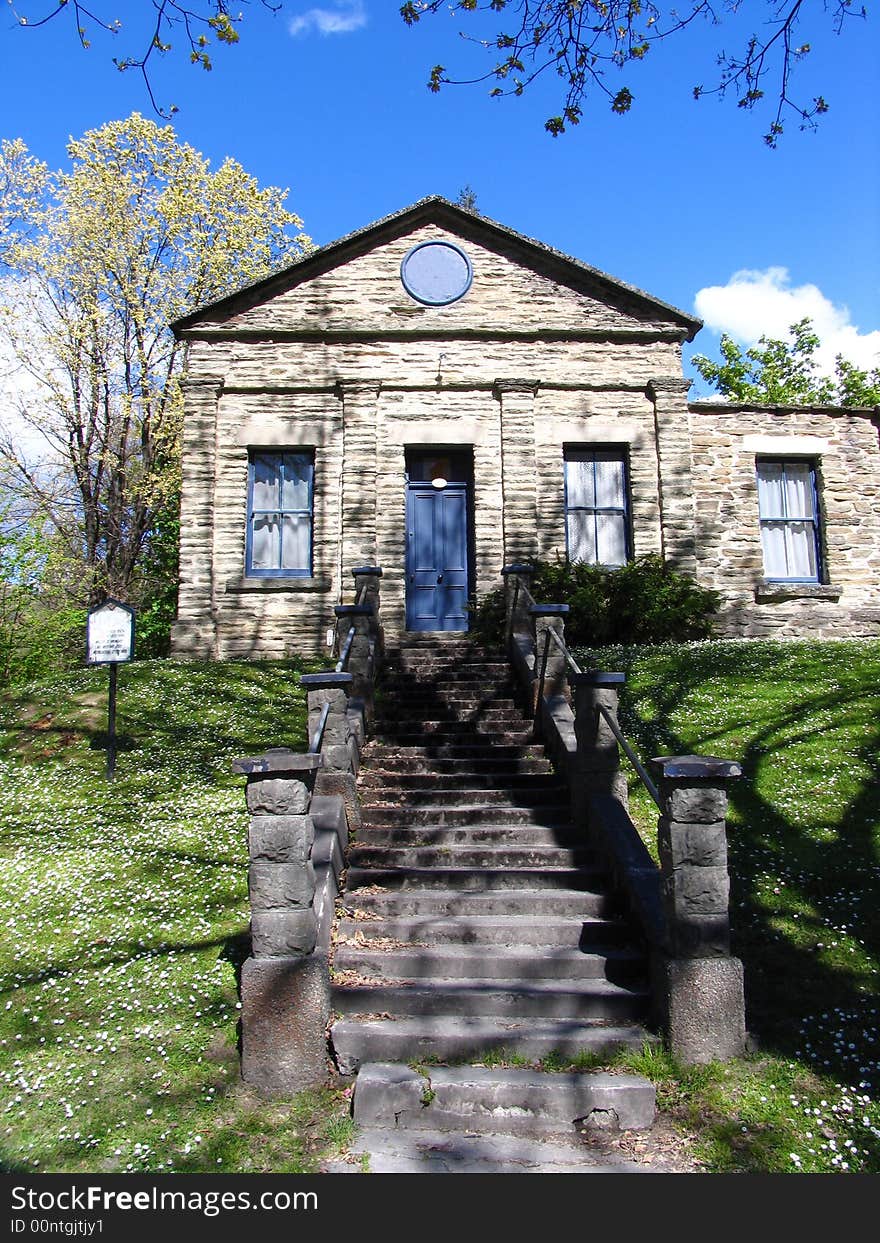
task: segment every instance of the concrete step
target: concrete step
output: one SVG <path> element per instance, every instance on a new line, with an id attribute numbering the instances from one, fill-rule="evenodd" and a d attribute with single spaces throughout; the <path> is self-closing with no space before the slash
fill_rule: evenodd
<path id="1" fill-rule="evenodd" d="M 476 921 L 531 917 L 537 921 L 543 918 L 613 919 L 618 913 L 618 902 L 602 887 L 601 878 L 595 878 L 593 888 L 580 890 L 562 886 L 535 888 L 525 883 L 514 888 L 473 889 L 453 888 L 438 883 L 433 887 L 401 887 L 383 889 L 375 883 L 376 872 L 363 870 L 354 877 L 349 876 L 345 899 L 345 909 L 388 918 L 443 918 L 454 916 L 470 921 L 476 933 L 483 925 Z M 360 879 L 360 888 L 353 883 Z"/>
<path id="2" fill-rule="evenodd" d="M 393 1063 L 369 1063 L 361 1066 L 354 1089 L 353 1114 L 356 1125 L 393 1129 L 521 1135 L 571 1135 L 578 1124 L 598 1129 L 643 1130 L 653 1125 L 656 1109 L 655 1085 L 642 1076 L 627 1074 L 561 1072 L 555 1073 L 515 1067 L 493 1069 L 478 1066 L 414 1068 Z"/>
<path id="3" fill-rule="evenodd" d="M 559 867 L 525 867 L 500 870 L 483 867 L 410 867 L 390 868 L 357 866 L 348 868 L 347 889 L 352 892 L 363 886 L 376 886 L 389 889 L 410 889 L 423 890 L 435 888 L 482 893 L 493 890 L 512 891 L 519 889 L 558 889 L 596 892 L 606 880 L 605 874 L 592 869 Z"/>
<path id="4" fill-rule="evenodd" d="M 628 948 L 609 948 L 602 952 L 589 952 L 568 946 L 543 946 L 541 954 L 536 954 L 534 945 L 493 945 L 491 954 L 487 954 L 485 945 L 430 945 L 389 948 L 337 943 L 333 963 L 335 972 L 353 972 L 362 978 L 381 980 L 452 980 L 513 979 L 572 980 L 604 979 L 617 984 L 643 977 L 647 966 L 644 956 Z"/>
<path id="5" fill-rule="evenodd" d="M 596 866 L 595 855 L 591 852 L 561 847 L 541 845 L 504 845 L 451 844 L 416 846 L 359 845 L 350 848 L 348 858 L 350 868 L 414 869 L 449 868 L 473 869 L 574 868 L 590 864 Z"/>
<path id="6" fill-rule="evenodd" d="M 545 1059 L 553 1054 L 568 1058 L 588 1053 L 606 1056 L 625 1048 L 638 1049 L 656 1041 L 640 1023 L 598 1024 L 576 1019 L 540 1019 L 533 1016 L 522 1022 L 515 1019 L 458 1015 L 453 1017 L 435 1014 L 395 1019 L 383 1017 L 339 1018 L 331 1027 L 331 1038 L 336 1060 L 342 1074 L 352 1074 L 364 1063 L 373 1061 L 408 1062 L 423 1059 L 477 1061 L 482 1058 L 502 1054 L 532 1060 Z"/>
<path id="7" fill-rule="evenodd" d="M 613 918 L 569 916 L 529 912 L 522 914 L 480 914 L 456 915 L 444 910 L 435 914 L 407 916 L 403 914 L 367 919 L 343 917 L 338 924 L 338 943 L 369 947 L 372 941 L 416 944 L 435 947 L 442 945 L 473 946 L 482 954 L 491 946 L 493 955 L 497 946 L 538 947 L 550 950 L 561 947 L 608 953 L 611 947 L 620 952 L 621 943 L 631 937 L 631 930 L 623 920 Z"/>
<path id="8" fill-rule="evenodd" d="M 594 1150 L 582 1139 L 547 1138 L 440 1131 L 361 1128 L 348 1153 L 348 1159 L 335 1159 L 322 1164 L 322 1172 L 334 1174 L 368 1173 L 381 1174 L 626 1174 L 646 1172 L 646 1167 L 612 1152 Z M 652 1162 L 650 1172 L 668 1172 L 665 1166 Z"/>
<path id="9" fill-rule="evenodd" d="M 347 984 L 331 983 L 331 1006 L 339 1014 L 389 1014 L 399 1016 L 454 1016 L 503 1017 L 518 1021 L 528 1017 L 576 1019 L 604 1023 L 641 1020 L 647 1012 L 647 993 L 644 987 L 619 985 L 602 979 L 558 980 L 484 978 L 476 982 L 436 979 L 430 982 L 422 980 L 403 980 L 393 983 Z"/>

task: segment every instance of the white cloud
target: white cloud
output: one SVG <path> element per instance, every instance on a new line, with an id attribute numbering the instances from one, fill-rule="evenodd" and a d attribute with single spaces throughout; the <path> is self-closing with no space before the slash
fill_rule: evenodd
<path id="1" fill-rule="evenodd" d="M 851 322 L 848 307 L 833 304 L 815 284 L 808 284 L 792 287 L 788 269 L 776 266 L 763 270 L 742 270 L 734 273 L 726 285 L 705 287 L 695 297 L 695 310 L 710 330 L 726 334 L 745 346 L 752 346 L 763 336 L 786 340 L 792 324 L 809 317 L 822 344 L 815 357 L 823 373 L 834 374 L 834 358 L 840 354 L 863 369 L 869 370 L 880 364 L 880 330 L 863 332 Z"/>
<path id="2" fill-rule="evenodd" d="M 323 35 L 351 33 L 364 27 L 368 19 L 366 10 L 361 0 L 349 0 L 349 3 L 338 3 L 332 8 L 315 7 L 291 19 L 288 26 L 290 34 L 294 36 L 304 35 L 315 31 Z"/>

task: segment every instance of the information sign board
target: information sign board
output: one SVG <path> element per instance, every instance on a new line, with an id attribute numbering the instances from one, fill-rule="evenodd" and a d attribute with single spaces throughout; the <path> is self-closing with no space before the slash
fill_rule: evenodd
<path id="1" fill-rule="evenodd" d="M 134 645 L 134 608 L 115 600 L 109 599 L 89 612 L 87 622 L 87 664 L 96 664 L 129 662 L 133 659 Z"/>

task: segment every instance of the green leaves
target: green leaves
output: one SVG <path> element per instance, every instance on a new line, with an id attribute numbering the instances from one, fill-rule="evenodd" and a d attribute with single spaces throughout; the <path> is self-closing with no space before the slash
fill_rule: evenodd
<path id="1" fill-rule="evenodd" d="M 880 367 L 868 374 L 838 355 L 835 378 L 821 373 L 815 355 L 822 344 L 808 317 L 790 326 L 788 341 L 761 336 L 758 344 L 744 351 L 732 338 L 723 333 L 720 344 L 722 360 L 714 361 L 703 355 L 696 355 L 691 359 L 702 378 L 712 384 L 716 391 L 735 402 L 786 405 L 841 405 L 872 406 L 880 403 Z"/>

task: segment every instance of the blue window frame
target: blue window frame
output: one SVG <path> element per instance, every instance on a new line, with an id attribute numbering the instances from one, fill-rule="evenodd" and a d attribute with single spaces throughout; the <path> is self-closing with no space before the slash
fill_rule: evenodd
<path id="1" fill-rule="evenodd" d="M 308 577 L 312 575 L 314 453 L 310 451 L 284 452 L 259 450 L 249 454 L 247 539 L 246 544 L 246 572 L 247 576 Z"/>
<path id="2" fill-rule="evenodd" d="M 619 568 L 628 560 L 630 547 L 628 488 L 625 452 L 620 448 L 590 449 L 567 447 L 564 452 L 565 485 L 566 541 L 568 560 Z"/>
<path id="3" fill-rule="evenodd" d="M 819 583 L 821 579 L 821 554 L 820 523 L 815 464 L 807 460 L 757 458 L 756 463 L 760 528 L 766 579 L 777 581 Z"/>

